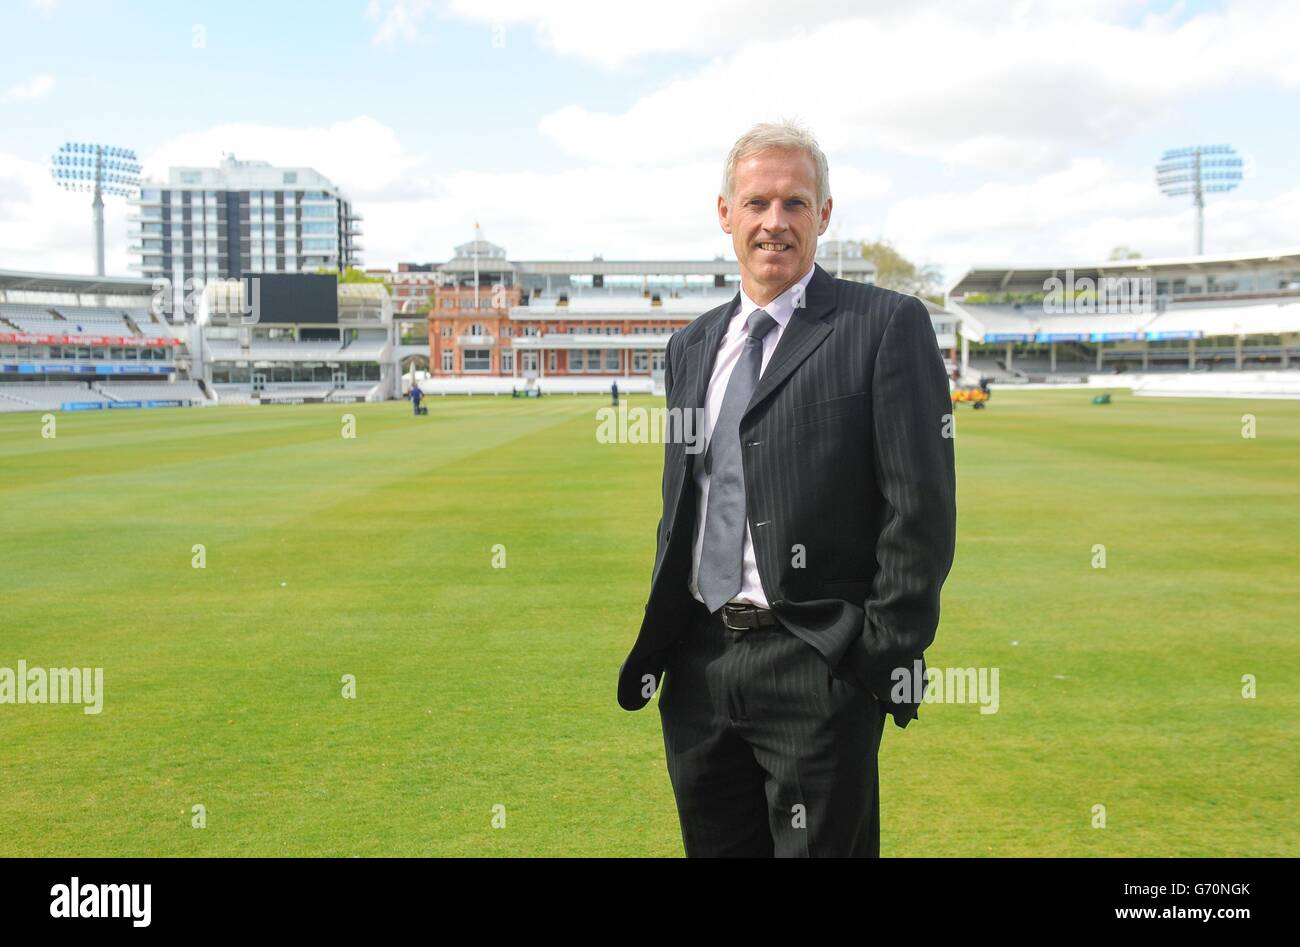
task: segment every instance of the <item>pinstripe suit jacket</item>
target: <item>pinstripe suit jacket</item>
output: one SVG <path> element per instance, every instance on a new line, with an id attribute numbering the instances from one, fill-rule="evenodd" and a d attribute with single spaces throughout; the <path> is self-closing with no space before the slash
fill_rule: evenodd
<path id="1" fill-rule="evenodd" d="M 927 310 L 919 299 L 870 285 L 836 279 L 817 265 L 801 308 L 797 307 L 756 387 L 740 427 L 747 509 L 760 578 L 768 601 L 784 626 L 816 648 L 833 672 L 872 690 L 901 727 L 916 716 L 923 688 L 895 700 L 895 667 L 912 673 L 936 633 L 941 588 L 951 566 L 955 537 L 955 476 L 947 378 Z M 704 455 L 687 451 L 681 437 L 667 438 L 662 485 L 663 508 L 650 592 L 639 635 L 619 674 L 618 700 L 629 711 L 645 706 L 663 673 L 665 649 L 687 630 L 697 604 L 688 589 L 696 517 L 693 467 Z M 708 312 L 671 336 L 664 359 L 668 409 L 702 409 L 717 350 L 740 294 L 729 303 Z"/>

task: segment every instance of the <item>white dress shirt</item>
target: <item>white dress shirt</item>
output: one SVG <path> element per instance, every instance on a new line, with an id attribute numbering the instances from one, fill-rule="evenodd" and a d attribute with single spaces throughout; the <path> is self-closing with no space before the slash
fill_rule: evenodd
<path id="1" fill-rule="evenodd" d="M 814 264 L 802 278 L 769 303 L 760 307 L 741 289 L 740 307 L 730 320 L 715 359 L 707 390 L 703 422 L 703 448 L 707 449 L 732 372 L 744 347 L 747 331 L 746 320 L 755 310 L 761 308 L 776 322 L 776 326 L 764 337 L 760 377 L 765 370 L 798 303 L 802 305 L 807 285 L 816 269 Z M 704 455 L 703 450 L 695 456 L 694 477 L 697 494 L 697 511 L 690 588 L 691 593 L 699 602 L 703 600 L 698 588 L 698 573 L 702 550 L 710 479 L 703 462 Z M 747 516 L 742 553 L 742 582 L 740 590 L 731 602 L 746 603 L 765 608 L 769 605 L 760 581 L 749 522 Z"/>

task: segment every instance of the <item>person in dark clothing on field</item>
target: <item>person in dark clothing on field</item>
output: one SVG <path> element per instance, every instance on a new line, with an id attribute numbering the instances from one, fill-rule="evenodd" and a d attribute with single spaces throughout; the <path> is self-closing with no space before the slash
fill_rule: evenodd
<path id="1" fill-rule="evenodd" d="M 731 238 L 740 276 L 735 295 L 673 333 L 663 353 L 663 384 L 669 417 L 700 417 L 691 445 L 676 422 L 664 442 L 663 476 L 652 495 L 663 511 L 655 530 L 655 558 L 644 612 L 629 601 L 629 624 L 640 627 L 617 677 L 617 704 L 639 711 L 657 694 L 667 774 L 675 798 L 685 854 L 691 857 L 879 857 L 881 823 L 879 749 L 887 716 L 900 728 L 917 718 L 927 679 L 924 655 L 938 628 L 941 588 L 952 566 L 957 522 L 951 393 L 929 312 L 919 297 L 834 277 L 817 263 L 817 240 L 829 227 L 833 205 L 826 157 L 807 129 L 789 121 L 756 125 L 736 142 L 724 163 L 716 204 L 719 226 Z"/>
<path id="2" fill-rule="evenodd" d="M 611 385 L 612 405 L 617 406 L 619 403 L 619 393 L 617 383 L 615 380 Z"/>
<path id="3" fill-rule="evenodd" d="M 412 384 L 409 395 L 413 405 L 413 414 L 418 416 L 427 412 L 421 406 L 421 401 L 423 396 L 422 391 L 418 384 Z"/>

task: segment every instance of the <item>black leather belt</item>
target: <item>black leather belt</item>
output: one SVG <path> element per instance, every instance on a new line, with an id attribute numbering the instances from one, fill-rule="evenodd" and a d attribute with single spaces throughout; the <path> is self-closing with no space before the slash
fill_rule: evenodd
<path id="1" fill-rule="evenodd" d="M 778 620 L 770 609 L 760 608 L 753 605 L 728 603 L 723 606 L 719 612 L 724 626 L 729 630 L 738 631 L 750 630 L 775 626 Z"/>

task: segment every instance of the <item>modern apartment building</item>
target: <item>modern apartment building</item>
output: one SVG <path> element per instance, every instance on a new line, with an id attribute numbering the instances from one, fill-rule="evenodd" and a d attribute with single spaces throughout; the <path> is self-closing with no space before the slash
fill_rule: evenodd
<path id="1" fill-rule="evenodd" d="M 145 181 L 128 217 L 129 248 L 140 260 L 130 265 L 146 278 L 170 278 L 177 287 L 193 276 L 209 280 L 265 272 L 313 272 L 321 268 L 337 270 L 360 264 L 360 216 L 334 184 L 312 168 L 274 167 L 265 161 L 239 160 L 228 154 L 216 168 L 170 167 L 166 181 Z"/>

